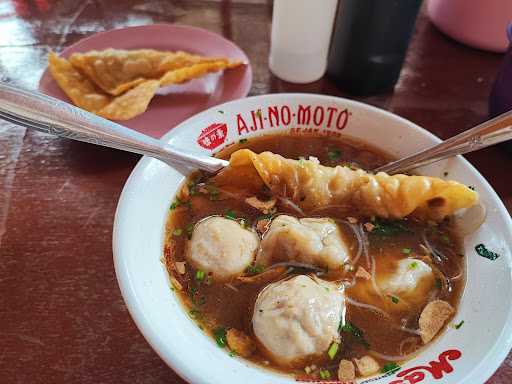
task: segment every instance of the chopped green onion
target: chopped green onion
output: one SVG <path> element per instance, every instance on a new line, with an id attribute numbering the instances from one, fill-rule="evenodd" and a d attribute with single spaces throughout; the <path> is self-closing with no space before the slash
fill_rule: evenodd
<path id="1" fill-rule="evenodd" d="M 320 378 L 323 379 L 329 379 L 331 376 L 330 372 L 328 371 L 330 370 L 322 369 L 319 372 Z"/>
<path id="2" fill-rule="evenodd" d="M 479 244 L 475 247 L 475 251 L 481 256 L 493 261 L 500 257 L 500 255 L 499 254 L 492 251 L 488 250 L 484 244 Z"/>
<path id="3" fill-rule="evenodd" d="M 410 254 L 412 252 L 411 248 L 403 248 L 402 251 L 402 253 L 406 254 Z"/>
<path id="4" fill-rule="evenodd" d="M 197 307 L 198 306 L 203 305 L 206 303 L 206 299 L 204 296 L 200 296 L 197 300 L 197 294 L 198 290 L 197 287 L 191 286 L 188 293 L 189 296 L 193 305 Z"/>
<path id="5" fill-rule="evenodd" d="M 189 194 L 190 196 L 194 196 L 197 195 L 197 186 L 198 180 L 191 180 L 187 185 L 189 190 Z"/>
<path id="6" fill-rule="evenodd" d="M 202 319 L 202 315 L 201 311 L 200 311 L 196 309 L 193 309 L 189 311 L 189 313 L 190 317 L 196 320 L 198 320 Z"/>
<path id="7" fill-rule="evenodd" d="M 455 330 L 456 329 L 460 329 L 464 323 L 464 320 L 461 321 L 457 324 L 454 325 Z"/>
<path id="8" fill-rule="evenodd" d="M 183 231 L 182 229 L 178 228 L 174 230 L 173 233 L 174 236 L 181 236 Z"/>
<path id="9" fill-rule="evenodd" d="M 441 239 L 444 243 L 449 244 L 451 243 L 451 241 L 449 237 L 447 236 L 449 235 L 444 234 L 442 236 L 441 234 Z"/>
<path id="10" fill-rule="evenodd" d="M 226 329 L 222 327 L 217 327 L 219 328 L 214 329 L 213 333 L 217 344 L 220 348 L 224 348 L 227 344 Z"/>
<path id="11" fill-rule="evenodd" d="M 304 167 L 305 163 L 305 158 L 303 157 L 299 157 L 298 163 L 299 167 Z"/>
<path id="12" fill-rule="evenodd" d="M 176 198 L 174 202 L 170 205 L 170 210 L 173 210 L 177 208 L 177 207 L 181 205 L 181 200 L 178 198 Z"/>
<path id="13" fill-rule="evenodd" d="M 271 219 L 272 219 L 273 215 L 274 214 L 269 213 L 269 214 L 262 215 L 257 217 L 255 220 L 255 222 L 262 220 Z"/>
<path id="14" fill-rule="evenodd" d="M 329 160 L 334 161 L 338 160 L 341 156 L 341 151 L 338 149 L 333 149 L 329 151 L 328 151 L 327 155 L 329 159 Z"/>
<path id="15" fill-rule="evenodd" d="M 412 232 L 404 223 L 404 221 L 398 221 L 386 220 L 377 218 L 371 222 L 374 226 L 371 232 L 372 235 L 391 236 L 396 235 L 401 233 Z"/>
<path id="16" fill-rule="evenodd" d="M 339 348 L 339 344 L 336 342 L 332 342 L 327 352 L 328 355 L 331 360 L 333 360 L 335 357 L 337 353 Z"/>
<path id="17" fill-rule="evenodd" d="M 187 234 L 188 239 L 191 239 L 194 227 L 194 224 L 192 223 L 190 223 L 186 225 L 185 230 Z"/>
<path id="18" fill-rule="evenodd" d="M 198 281 L 203 281 L 205 277 L 205 272 L 201 270 L 197 270 L 195 275 L 195 279 Z"/>
<path id="19" fill-rule="evenodd" d="M 256 264 L 252 264 L 248 266 L 246 270 L 247 273 L 253 275 L 261 273 L 264 271 L 264 267 L 262 265 Z"/>
<path id="20" fill-rule="evenodd" d="M 437 289 L 441 289 L 442 287 L 442 280 L 440 278 L 436 278 L 435 280 L 435 284 Z"/>
<path id="21" fill-rule="evenodd" d="M 393 295 L 390 296 L 392 302 L 395 304 L 398 304 L 399 302 L 399 298 Z"/>
<path id="22" fill-rule="evenodd" d="M 247 228 L 247 220 L 245 218 L 241 218 L 239 222 L 241 227 L 245 229 Z"/>
<path id="23" fill-rule="evenodd" d="M 197 292 L 197 287 L 191 286 L 189 289 L 189 295 L 192 299 L 193 297 Z"/>
<path id="24" fill-rule="evenodd" d="M 234 220 L 236 220 L 237 216 L 236 218 L 236 213 L 232 210 L 228 210 L 224 213 L 224 217 L 227 219 Z"/>
<path id="25" fill-rule="evenodd" d="M 229 353 L 230 358 L 231 357 L 235 357 L 239 355 L 238 354 L 235 350 L 231 350 Z"/>
<path id="26" fill-rule="evenodd" d="M 414 261 L 410 263 L 408 267 L 408 268 L 412 270 L 417 268 L 418 267 L 418 263 L 415 261 Z"/>
<path id="27" fill-rule="evenodd" d="M 363 345 L 366 349 L 370 348 L 368 343 L 365 339 L 363 333 L 363 331 L 353 324 L 349 322 L 347 322 L 347 323 L 341 326 L 341 332 L 349 333 L 357 339 L 359 343 Z"/>
<path id="28" fill-rule="evenodd" d="M 352 162 L 345 162 L 339 165 L 341 165 L 341 166 L 349 168 L 353 170 L 357 170 L 359 167 L 356 163 Z"/>
<path id="29" fill-rule="evenodd" d="M 186 206 L 187 208 L 191 208 L 191 202 L 192 201 L 188 200 L 185 201 L 178 198 L 176 198 L 174 202 L 170 205 L 170 210 L 173 210 L 180 206 Z"/>
<path id="30" fill-rule="evenodd" d="M 248 139 L 244 138 L 242 139 L 240 139 L 239 142 L 241 144 L 247 143 Z"/>
<path id="31" fill-rule="evenodd" d="M 218 110 L 218 113 L 223 114 L 224 114 L 224 111 L 222 110 Z"/>
<path id="32" fill-rule="evenodd" d="M 357 337 L 361 337 L 363 334 L 361 330 L 350 322 L 348 322 L 341 327 L 341 330 L 344 332 L 349 333 Z"/>
<path id="33" fill-rule="evenodd" d="M 381 370 L 381 373 L 385 374 L 386 373 L 391 372 L 395 372 L 400 369 L 400 367 L 397 363 L 393 362 L 392 362 L 385 364 Z"/>
<path id="34" fill-rule="evenodd" d="M 208 191 L 209 197 L 212 201 L 218 200 L 220 193 L 216 187 L 211 185 L 207 185 L 209 186 L 206 186 L 206 190 Z"/>

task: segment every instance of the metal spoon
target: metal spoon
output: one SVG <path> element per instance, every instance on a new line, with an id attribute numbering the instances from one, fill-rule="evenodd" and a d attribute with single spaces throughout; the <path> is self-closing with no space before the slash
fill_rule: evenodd
<path id="1" fill-rule="evenodd" d="M 227 166 L 227 161 L 180 149 L 110 121 L 54 98 L 35 92 L 25 90 L 2 83 L 0 83 L 0 118 L 25 127 L 75 140 L 123 150 L 153 157 L 174 166 L 198 168 L 211 172 L 215 172 Z"/>
<path id="2" fill-rule="evenodd" d="M 0 83 L 0 118 L 25 127 L 68 138 L 154 157 L 171 165 L 198 168 L 211 172 L 215 172 L 227 166 L 227 161 L 180 149 L 102 118 L 54 98 L 35 92 L 28 91 L 5 84 Z M 508 140 L 512 139 L 512 110 L 432 147 L 400 160 L 392 162 L 376 169 L 375 172 L 397 173 L 441 160 L 451 156 L 470 152 Z"/>

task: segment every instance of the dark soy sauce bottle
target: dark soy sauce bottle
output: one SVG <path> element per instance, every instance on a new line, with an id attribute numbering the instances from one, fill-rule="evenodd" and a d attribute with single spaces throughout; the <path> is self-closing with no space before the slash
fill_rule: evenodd
<path id="1" fill-rule="evenodd" d="M 356 95 L 362 96 L 380 93 L 392 89 L 398 79 L 415 22 L 422 0 L 340 0 L 330 48 L 327 73 L 343 91 Z"/>

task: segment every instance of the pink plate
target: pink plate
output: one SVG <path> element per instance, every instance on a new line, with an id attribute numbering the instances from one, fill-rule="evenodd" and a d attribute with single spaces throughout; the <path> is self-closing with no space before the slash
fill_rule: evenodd
<path id="1" fill-rule="evenodd" d="M 162 50 L 181 50 L 206 56 L 220 56 L 241 60 L 249 64 L 237 68 L 228 70 L 220 74 L 211 74 L 183 85 L 172 86 L 160 89 L 151 102 L 147 111 L 141 115 L 129 120 L 119 122 L 123 125 L 154 137 L 159 137 L 184 120 L 197 113 L 218 104 L 246 96 L 251 88 L 252 78 L 252 70 L 247 57 L 243 51 L 232 42 L 216 34 L 206 30 L 194 27 L 168 24 L 156 24 L 152 25 L 131 27 L 99 33 L 82 40 L 68 47 L 60 54 L 65 58 L 73 53 L 94 50 L 101 50 L 109 48 L 128 49 L 148 48 Z M 46 94 L 68 102 L 69 100 L 46 69 L 39 83 L 39 90 Z"/>

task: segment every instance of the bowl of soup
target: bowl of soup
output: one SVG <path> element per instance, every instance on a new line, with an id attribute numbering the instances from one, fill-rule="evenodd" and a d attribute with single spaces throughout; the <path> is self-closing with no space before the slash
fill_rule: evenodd
<path id="1" fill-rule="evenodd" d="M 512 347 L 512 292 L 511 266 L 512 224 L 508 212 L 485 179 L 465 160 L 458 156 L 399 176 L 371 172 L 378 166 L 436 143 L 439 139 L 407 120 L 377 108 L 341 98 L 307 94 L 276 94 L 248 98 L 217 106 L 187 120 L 161 139 L 173 145 L 230 160 L 230 165 L 215 175 L 193 169 L 176 169 L 155 159 L 143 158 L 131 174 L 120 197 L 114 225 L 113 248 L 116 273 L 125 302 L 140 331 L 163 360 L 190 383 L 334 382 L 355 383 L 483 383 L 497 369 Z"/>

